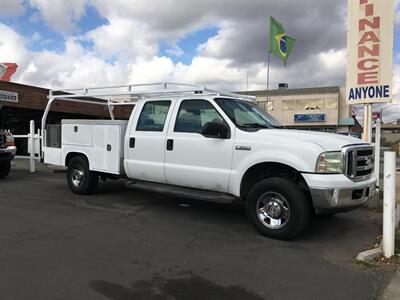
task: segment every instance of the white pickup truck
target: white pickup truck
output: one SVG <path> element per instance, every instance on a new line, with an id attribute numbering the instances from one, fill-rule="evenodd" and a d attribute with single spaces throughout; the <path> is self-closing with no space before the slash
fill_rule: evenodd
<path id="1" fill-rule="evenodd" d="M 374 148 L 358 139 L 334 134 L 284 129 L 277 121 L 257 107 L 253 97 L 212 90 L 199 86 L 160 84 L 163 89 L 157 89 L 157 85 L 143 85 L 153 90 L 147 91 L 134 91 L 144 86 L 113 87 L 106 91 L 101 89 L 70 90 L 64 94 L 50 92 L 48 105 L 42 120 L 42 129 L 46 129 L 46 120 L 50 107 L 54 101 L 73 101 L 105 105 L 109 110 L 112 120 L 62 120 L 60 133 L 47 126 L 46 135 L 53 131 L 56 142 L 47 136 L 42 145 L 45 163 L 67 167 L 67 179 L 70 189 L 76 194 L 88 194 L 94 192 L 99 178 L 114 177 L 126 177 L 131 179 L 127 185 L 132 188 L 172 194 L 178 196 L 220 202 L 244 201 L 249 219 L 260 234 L 279 239 L 290 239 L 300 233 L 306 226 L 312 213 L 323 214 L 333 214 L 353 209 L 363 205 L 375 191 L 376 179 L 373 172 Z M 129 121 L 115 120 L 112 113 L 114 105 L 134 105 Z"/>

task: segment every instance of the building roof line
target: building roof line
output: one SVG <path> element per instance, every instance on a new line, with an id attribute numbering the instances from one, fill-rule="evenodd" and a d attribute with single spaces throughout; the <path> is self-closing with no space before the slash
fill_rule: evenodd
<path id="1" fill-rule="evenodd" d="M 304 88 L 282 89 L 265 90 L 243 91 L 237 92 L 235 93 L 242 94 L 250 95 L 255 96 L 266 96 L 268 93 L 268 96 L 300 95 L 322 94 L 325 93 L 325 94 L 330 93 L 339 93 L 341 87 L 337 86 L 328 86 L 326 87 L 322 87 Z"/>

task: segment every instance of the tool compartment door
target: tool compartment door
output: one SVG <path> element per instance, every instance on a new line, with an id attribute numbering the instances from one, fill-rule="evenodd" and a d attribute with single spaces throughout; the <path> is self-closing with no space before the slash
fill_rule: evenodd
<path id="1" fill-rule="evenodd" d="M 93 125 L 93 142 L 92 153 L 91 157 L 92 163 L 91 169 L 107 173 L 111 173 L 120 174 L 120 162 L 121 158 L 120 156 L 121 140 L 120 136 L 121 134 L 119 126 L 113 125 Z"/>

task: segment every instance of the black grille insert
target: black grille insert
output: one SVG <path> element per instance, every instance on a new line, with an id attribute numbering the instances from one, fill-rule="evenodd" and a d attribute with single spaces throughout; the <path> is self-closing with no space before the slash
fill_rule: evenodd
<path id="1" fill-rule="evenodd" d="M 345 174 L 354 181 L 366 179 L 371 176 L 374 168 L 374 151 L 373 147 L 369 146 L 356 146 L 352 147 L 345 148 L 346 158 L 346 165 Z"/>

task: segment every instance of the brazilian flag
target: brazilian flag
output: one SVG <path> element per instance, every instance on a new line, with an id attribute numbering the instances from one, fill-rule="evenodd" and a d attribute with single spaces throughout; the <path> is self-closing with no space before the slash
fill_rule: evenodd
<path id="1" fill-rule="evenodd" d="M 288 57 L 294 45 L 296 40 L 294 38 L 287 35 L 286 34 L 282 25 L 276 20 L 272 17 L 270 17 L 269 38 L 269 53 L 270 53 L 281 58 L 286 65 Z"/>

